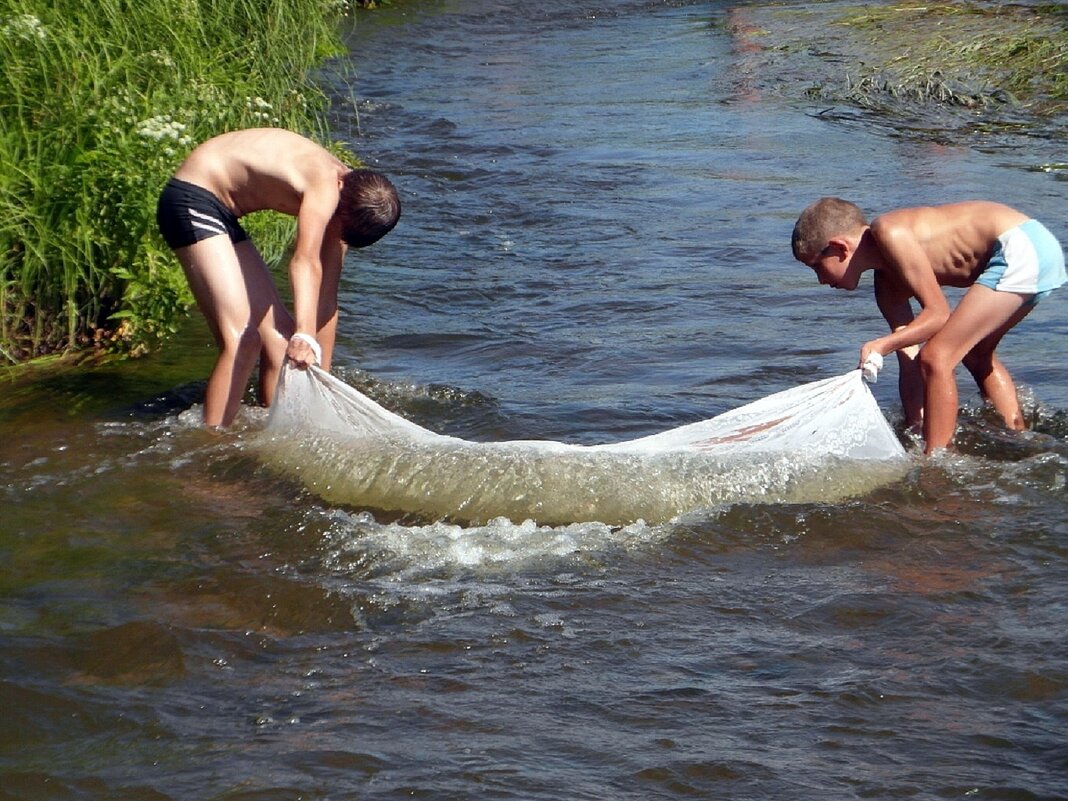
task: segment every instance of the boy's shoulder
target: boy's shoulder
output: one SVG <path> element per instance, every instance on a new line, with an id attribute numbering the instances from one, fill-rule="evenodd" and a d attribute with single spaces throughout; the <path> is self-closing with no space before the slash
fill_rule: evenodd
<path id="1" fill-rule="evenodd" d="M 926 216 L 937 207 L 927 206 L 912 206 L 910 207 L 902 207 L 881 213 L 873 217 L 871 223 L 871 227 L 878 227 L 907 226 L 913 224 L 919 219 Z"/>
<path id="2" fill-rule="evenodd" d="M 922 229 L 928 231 L 947 231 L 960 227 L 976 230 L 990 230 L 999 233 L 1027 218 L 1017 210 L 998 202 L 985 200 L 967 200 L 945 204 L 905 207 L 881 214 L 872 221 L 872 227 Z"/>
<path id="3" fill-rule="evenodd" d="M 876 246 L 881 250 L 887 249 L 894 241 L 911 240 L 925 240 L 930 238 L 932 231 L 937 229 L 944 230 L 948 217 L 940 206 L 913 206 L 899 208 L 879 214 L 872 219 L 869 227 Z"/>

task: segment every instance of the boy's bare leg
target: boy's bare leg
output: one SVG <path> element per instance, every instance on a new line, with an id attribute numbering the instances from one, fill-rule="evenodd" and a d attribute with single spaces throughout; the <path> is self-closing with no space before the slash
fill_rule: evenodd
<path id="1" fill-rule="evenodd" d="M 338 310 L 337 301 L 342 267 L 347 248 L 338 238 L 326 237 L 321 248 L 320 257 L 323 268 L 322 281 L 317 312 L 317 324 L 316 338 L 322 350 L 322 369 L 330 371 L 332 363 L 332 355 L 336 340 L 336 333 L 338 318 Z"/>
<path id="2" fill-rule="evenodd" d="M 1025 424 L 1015 384 L 1009 373 L 994 351 L 1004 334 L 1021 319 L 1027 315 L 1034 306 L 1023 306 L 1022 313 L 1018 315 L 999 331 L 978 343 L 963 359 L 963 363 L 975 380 L 984 398 L 993 405 L 1004 421 L 1005 425 L 1012 430 L 1024 430 Z"/>
<path id="3" fill-rule="evenodd" d="M 284 361 L 287 344 L 295 329 L 294 321 L 282 301 L 261 254 L 249 239 L 237 244 L 235 248 L 243 275 L 250 307 L 250 316 L 258 331 L 260 344 L 260 372 L 258 385 L 260 402 L 265 406 L 271 406 L 277 385 L 279 374 Z"/>
<path id="4" fill-rule="evenodd" d="M 198 305 L 204 315 L 220 349 L 219 355 L 208 380 L 204 406 L 204 422 L 208 427 L 229 426 L 235 417 L 260 348 L 260 339 L 256 324 L 252 324 L 252 313 L 245 275 L 234 246 L 224 234 L 199 241 L 176 252 Z"/>
<path id="5" fill-rule="evenodd" d="M 317 340 L 322 348 L 323 358 L 320 367 L 325 370 L 330 371 L 332 362 L 332 355 L 336 339 L 336 334 L 338 315 L 336 309 L 333 313 L 320 328 L 317 334 Z"/>
<path id="6" fill-rule="evenodd" d="M 961 300 L 945 325 L 920 351 L 920 363 L 925 385 L 924 434 L 926 453 L 949 446 L 955 432 L 959 402 L 954 368 L 981 342 L 997 344 L 1005 333 L 1031 310 L 1024 306 L 1025 297 L 1014 293 L 999 292 L 980 285 L 973 285 Z M 991 348 L 990 372 L 983 385 L 984 394 L 989 391 L 992 402 L 1011 412 L 1011 405 L 1005 397 L 1009 387 L 1014 394 L 1015 388 L 999 360 L 1000 372 L 995 371 Z"/>

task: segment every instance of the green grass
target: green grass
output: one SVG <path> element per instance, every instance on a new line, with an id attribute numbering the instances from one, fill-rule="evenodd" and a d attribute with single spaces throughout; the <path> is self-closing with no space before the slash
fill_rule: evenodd
<path id="1" fill-rule="evenodd" d="M 337 23 L 349 0 L 0 0 L 0 253 L 0 362 L 18 362 L 43 354 L 100 346 L 135 354 L 151 347 L 174 331 L 191 300 L 179 266 L 155 230 L 155 202 L 161 187 L 194 144 L 224 131 L 266 125 L 290 128 L 323 141 L 326 100 L 309 76 L 319 63 L 342 52 Z M 251 226 L 272 257 L 280 255 L 290 232 L 287 222 L 252 220 Z"/>
<path id="2" fill-rule="evenodd" d="M 971 107 L 996 102 L 1025 106 L 1033 113 L 1049 116 L 1068 111 L 1068 8 L 1058 3 L 1031 6 L 960 1 L 936 3 L 904 2 L 869 4 L 843 15 L 839 23 L 869 35 L 876 64 L 853 87 L 857 94 L 881 92 Z"/>

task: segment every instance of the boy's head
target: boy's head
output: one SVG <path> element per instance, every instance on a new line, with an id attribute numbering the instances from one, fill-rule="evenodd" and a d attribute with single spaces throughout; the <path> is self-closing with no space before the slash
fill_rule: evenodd
<path id="1" fill-rule="evenodd" d="M 395 226 L 401 215 L 401 205 L 396 189 L 384 175 L 370 170 L 358 169 L 349 172 L 343 178 L 335 217 L 340 224 L 342 241 L 354 248 L 362 248 L 377 242 Z"/>
<path id="2" fill-rule="evenodd" d="M 811 265 L 834 237 L 855 235 L 867 224 L 863 212 L 854 204 L 836 197 L 824 197 L 807 207 L 800 215 L 793 230 L 792 239 L 792 248 L 794 257 L 803 263 Z"/>

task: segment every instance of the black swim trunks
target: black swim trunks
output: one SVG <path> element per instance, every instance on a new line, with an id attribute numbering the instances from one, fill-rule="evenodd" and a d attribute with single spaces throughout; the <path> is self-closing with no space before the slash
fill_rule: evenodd
<path id="1" fill-rule="evenodd" d="M 161 193 L 157 208 L 157 222 L 164 239 L 172 249 L 177 249 L 216 235 L 226 234 L 234 244 L 250 238 L 239 222 L 238 217 L 211 192 L 197 185 L 171 177 Z"/>

